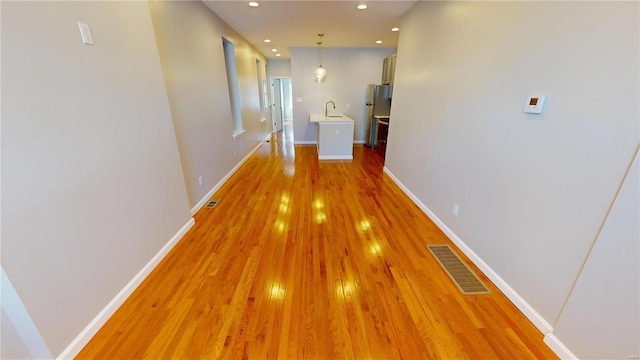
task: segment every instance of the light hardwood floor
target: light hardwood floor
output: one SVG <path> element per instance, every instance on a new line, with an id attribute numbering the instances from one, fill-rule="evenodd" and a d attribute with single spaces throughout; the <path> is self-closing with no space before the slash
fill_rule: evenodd
<path id="1" fill-rule="evenodd" d="M 222 199 L 215 209 L 203 209 L 195 216 L 196 224 L 81 352 L 77 359 L 273 359 L 557 359 L 542 341 L 543 335 L 481 274 L 482 279 L 491 287 L 493 295 L 463 296 L 444 272 L 424 245 L 452 243 L 382 171 L 382 159 L 370 148 L 355 146 L 354 161 L 317 161 L 315 146 L 292 146 L 290 136 L 278 134 L 260 148 L 214 196 Z"/>

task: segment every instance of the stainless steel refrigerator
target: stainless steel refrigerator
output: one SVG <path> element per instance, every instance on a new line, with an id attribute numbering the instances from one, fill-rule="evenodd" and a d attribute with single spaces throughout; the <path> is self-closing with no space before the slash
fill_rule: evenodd
<path id="1" fill-rule="evenodd" d="M 366 117 L 365 115 L 366 123 L 366 138 L 365 136 L 366 145 L 375 148 L 377 143 L 378 129 L 379 124 L 375 116 L 389 116 L 391 104 L 390 91 L 389 85 L 378 85 L 372 84 L 367 86 L 366 93 Z"/>

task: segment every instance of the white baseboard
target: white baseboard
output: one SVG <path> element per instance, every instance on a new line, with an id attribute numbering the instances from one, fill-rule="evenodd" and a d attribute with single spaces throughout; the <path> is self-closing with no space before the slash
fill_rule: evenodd
<path id="1" fill-rule="evenodd" d="M 263 144 L 267 139 L 271 139 L 269 135 L 267 138 L 263 140 L 253 149 L 226 175 L 191 209 L 192 216 L 196 214 L 209 200 L 220 187 L 241 167 Z"/>
<path id="2" fill-rule="evenodd" d="M 316 145 L 317 143 L 317 141 L 294 141 L 294 145 Z M 360 145 L 365 144 L 365 141 L 363 140 L 355 140 L 354 139 L 353 144 Z"/>
<path id="3" fill-rule="evenodd" d="M 58 360 L 74 358 L 91 339 L 106 322 L 133 292 L 152 271 L 169 252 L 195 223 L 195 219 L 191 218 L 156 254 L 124 287 L 105 307 L 80 333 L 62 352 L 57 358 Z"/>
<path id="4" fill-rule="evenodd" d="M 571 352 L 555 335 L 550 333 L 545 335 L 543 342 L 548 345 L 551 350 L 562 359 L 578 360 L 578 357 Z"/>
<path id="5" fill-rule="evenodd" d="M 403 184 L 391 172 L 387 167 L 384 167 L 384 171 L 403 191 L 453 242 L 505 295 L 544 335 L 553 331 L 553 327 L 531 306 L 503 279 L 468 246 L 442 221 Z"/>
<path id="6" fill-rule="evenodd" d="M 352 160 L 353 158 L 353 156 L 346 155 L 342 155 L 332 156 L 327 155 L 323 156 L 318 156 L 318 159 L 321 160 Z"/>

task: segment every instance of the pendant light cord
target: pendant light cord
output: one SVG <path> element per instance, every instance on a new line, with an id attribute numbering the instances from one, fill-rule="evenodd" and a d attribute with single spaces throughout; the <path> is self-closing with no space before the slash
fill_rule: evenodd
<path id="1" fill-rule="evenodd" d="M 318 68 L 315 69 L 314 74 L 314 81 L 317 83 L 323 83 L 327 75 L 327 72 L 325 68 L 323 68 L 322 63 L 322 36 L 324 36 L 324 34 L 318 34 L 319 40 L 317 43 L 318 45 L 318 54 L 319 64 Z"/>
<path id="2" fill-rule="evenodd" d="M 323 38 L 324 34 L 318 34 L 319 38 L 319 41 L 317 42 L 318 46 L 318 50 L 319 64 L 320 68 L 322 65 L 321 49 L 322 45 L 322 36 Z"/>

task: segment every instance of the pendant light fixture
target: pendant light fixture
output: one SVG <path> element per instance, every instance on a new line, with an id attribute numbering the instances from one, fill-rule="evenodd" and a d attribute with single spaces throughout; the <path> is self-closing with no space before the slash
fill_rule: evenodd
<path id="1" fill-rule="evenodd" d="M 326 69 L 322 67 L 321 50 L 322 42 L 322 38 L 325 34 L 318 34 L 319 40 L 317 43 L 318 45 L 318 50 L 319 64 L 318 68 L 315 69 L 314 74 L 314 81 L 317 83 L 322 83 L 326 79 L 327 73 Z"/>

